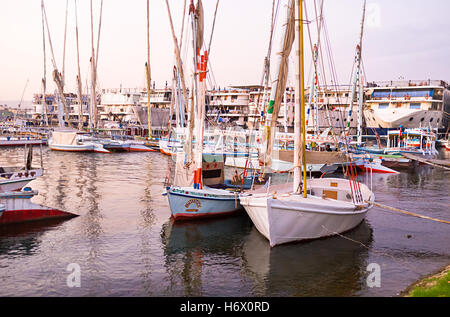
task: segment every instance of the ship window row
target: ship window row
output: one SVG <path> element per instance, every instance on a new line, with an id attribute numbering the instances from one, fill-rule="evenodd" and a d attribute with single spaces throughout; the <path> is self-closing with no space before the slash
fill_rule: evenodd
<path id="1" fill-rule="evenodd" d="M 434 94 L 434 89 L 425 89 L 427 90 L 409 91 L 376 91 L 372 93 L 372 98 L 377 99 L 377 98 L 384 99 L 390 97 L 404 98 L 405 97 L 432 97 Z"/>
<path id="2" fill-rule="evenodd" d="M 442 109 L 442 105 L 438 103 L 434 102 L 431 105 L 430 110 L 436 110 L 441 111 Z M 416 110 L 421 109 L 421 103 L 409 103 L 409 109 L 411 109 Z M 388 109 L 390 105 L 389 103 L 382 103 L 378 104 L 378 109 Z M 397 104 L 397 107 L 401 106 L 403 104 Z"/>

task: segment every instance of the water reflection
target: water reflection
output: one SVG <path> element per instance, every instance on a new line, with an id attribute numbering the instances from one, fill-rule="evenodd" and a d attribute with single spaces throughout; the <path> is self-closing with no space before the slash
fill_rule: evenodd
<path id="1" fill-rule="evenodd" d="M 250 233 L 244 238 L 243 251 L 243 268 L 246 274 L 254 279 L 255 283 L 253 294 L 257 296 L 350 296 L 357 290 L 361 288 L 361 284 L 365 277 L 365 269 L 369 250 L 360 244 L 343 238 L 339 236 L 306 242 L 283 245 L 271 248 L 265 238 L 253 227 Z M 358 241 L 369 247 L 372 242 L 372 229 L 365 220 L 358 227 L 343 235 L 353 240 Z"/>
<path id="2" fill-rule="evenodd" d="M 4 226 L 0 226 L 0 255 L 21 256 L 29 256 L 34 254 L 39 248 L 40 238 L 46 231 L 57 230 L 68 220 L 62 219 L 56 219 L 54 220 L 49 220 Z"/>
<path id="3" fill-rule="evenodd" d="M 449 261 L 449 231 L 445 225 L 374 208 L 368 214 L 362 225 L 344 235 L 364 243 L 369 249 L 339 237 L 270 248 L 267 242 L 255 229 L 246 215 L 200 222 L 172 223 L 168 221 L 170 210 L 166 197 L 161 196 L 165 177 L 170 174 L 171 158 L 155 153 L 125 153 L 117 155 L 59 153 L 52 151 L 43 151 L 45 174 L 29 184 L 40 192 L 32 202 L 76 213 L 79 217 L 54 225 L 37 225 L 29 230 L 0 232 L 0 296 L 208 296 L 392 296 L 421 276 L 432 272 Z M 448 219 L 448 173 L 422 165 L 419 169 L 409 169 L 398 175 L 373 175 L 373 185 L 377 202 L 441 219 Z M 379 290 L 365 286 L 368 262 L 379 263 L 382 267 L 382 286 Z M 66 268 L 69 263 L 78 263 L 82 271 L 82 288 L 70 290 L 66 284 Z M 0 165 L 22 165 L 24 149 L 4 150 L 0 156 Z M 274 175 L 273 181 L 286 182 L 286 175 Z M 367 173 L 358 175 L 366 185 L 371 181 Z M 233 173 L 235 169 L 228 169 L 226 173 Z"/>
<path id="4" fill-rule="evenodd" d="M 251 229 L 252 224 L 246 215 L 237 215 L 219 219 L 198 221 L 180 222 L 173 222 L 171 219 L 162 226 L 161 238 L 163 243 L 165 259 L 165 266 L 169 276 L 170 282 L 167 292 L 172 294 L 177 292 L 178 287 L 182 288 L 181 293 L 184 296 L 203 296 L 204 284 L 210 284 L 209 281 L 204 281 L 203 275 L 205 267 L 219 257 L 223 261 L 224 267 L 226 262 L 232 261 L 240 258 L 242 240 L 245 235 Z M 219 282 L 221 278 L 226 279 L 226 273 L 223 277 L 215 276 L 214 279 L 219 289 L 224 285 Z M 215 288 L 214 292 L 220 291 Z"/>
<path id="5" fill-rule="evenodd" d="M 145 158 L 145 164 L 144 168 L 145 172 L 145 185 L 143 188 L 143 192 L 140 201 L 142 205 L 140 212 L 140 217 L 138 225 L 139 234 L 141 242 L 139 256 L 142 269 L 140 274 L 142 289 L 146 295 L 151 295 L 154 290 L 152 283 L 152 271 L 154 263 L 154 258 L 152 257 L 153 245 L 152 241 L 153 235 L 151 230 L 156 220 L 153 207 L 154 201 L 153 197 L 157 195 L 157 193 L 153 194 L 151 188 L 154 177 L 152 177 L 152 171 L 155 163 L 153 162 L 154 156 L 149 156 Z"/>

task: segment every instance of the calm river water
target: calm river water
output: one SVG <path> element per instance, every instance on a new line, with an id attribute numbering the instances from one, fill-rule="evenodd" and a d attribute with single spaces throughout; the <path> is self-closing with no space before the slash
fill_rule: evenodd
<path id="1" fill-rule="evenodd" d="M 171 159 L 158 153 L 85 154 L 54 152 L 44 148 L 43 156 L 45 175 L 30 183 L 30 187 L 39 191 L 39 195 L 33 198 L 33 202 L 75 213 L 81 216 L 65 221 L 0 228 L 0 296 L 250 296 L 294 297 L 299 296 L 395 296 L 416 280 L 450 263 L 450 227 L 446 224 L 431 221 L 373 208 L 360 226 L 344 235 L 310 242 L 278 246 L 272 249 L 254 227 L 246 214 L 215 220 L 174 224 L 170 221 L 170 211 L 166 197 L 161 195 Z M 373 184 L 376 202 L 450 221 L 449 172 L 428 167 L 413 170 L 407 170 L 398 175 L 374 175 Z M 1 149 L 0 165 L 20 165 L 23 161 L 23 149 Z M 79 265 L 81 274 L 80 287 L 68 287 L 67 278 L 70 273 L 67 269 L 72 262 Z M 369 287 L 367 281 L 370 273 L 368 265 L 375 262 L 381 269 L 380 287 Z M 34 165 L 39 165 L 39 150 L 35 148 Z"/>

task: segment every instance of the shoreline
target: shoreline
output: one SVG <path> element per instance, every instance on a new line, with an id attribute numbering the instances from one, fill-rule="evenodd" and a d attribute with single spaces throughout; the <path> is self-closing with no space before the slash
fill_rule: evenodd
<path id="1" fill-rule="evenodd" d="M 437 283 L 440 280 L 450 273 L 450 263 L 442 268 L 421 278 L 413 283 L 404 290 L 398 295 L 401 297 L 415 297 L 411 294 L 415 289 L 419 287 L 428 290 L 434 287 Z"/>

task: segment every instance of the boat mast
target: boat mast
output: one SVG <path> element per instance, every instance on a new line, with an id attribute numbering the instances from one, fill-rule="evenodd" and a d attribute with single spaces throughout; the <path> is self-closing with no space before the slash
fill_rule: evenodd
<path id="1" fill-rule="evenodd" d="M 295 51 L 294 65 L 295 71 L 295 89 L 294 118 L 294 162 L 293 185 L 293 192 L 297 194 L 300 190 L 301 176 L 300 156 L 302 152 L 300 148 L 301 126 L 301 93 L 300 72 L 301 74 L 300 65 L 301 46 L 300 41 L 300 26 L 301 9 L 300 5 L 299 0 L 296 0 L 296 8 L 297 6 L 295 21 L 295 44 L 296 42 Z"/>
<path id="2" fill-rule="evenodd" d="M 272 6 L 271 23 L 269 41 L 268 51 L 266 56 L 264 59 L 264 66 L 263 75 L 261 80 L 261 84 L 264 88 L 263 93 L 263 97 L 261 103 L 261 107 L 260 109 L 259 98 L 256 102 L 256 108 L 260 113 L 260 120 L 262 123 L 264 116 L 267 96 L 268 92 L 270 76 L 270 58 L 272 46 L 274 26 L 275 10 L 275 0 L 273 0 Z M 261 125 L 260 123 L 259 129 L 261 129 Z M 278 5 L 277 8 L 278 10 Z"/>
<path id="3" fill-rule="evenodd" d="M 47 29 L 50 48 L 52 55 L 52 61 L 54 70 L 53 73 L 53 79 L 57 87 L 60 98 L 59 98 L 63 105 L 64 110 L 65 114 L 65 121 L 66 119 L 68 123 L 69 121 L 69 116 L 67 104 L 64 94 L 63 89 L 63 84 L 62 79 L 57 67 L 51 39 L 49 26 L 48 25 L 48 21 L 44 4 L 44 1 L 42 0 L 41 4 L 45 20 L 46 27 Z M 60 127 L 64 127 L 64 123 L 61 119 L 61 115 L 60 117 L 59 123 Z M 58 101 L 58 112 L 61 113 L 62 111 L 60 103 Z"/>
<path id="4" fill-rule="evenodd" d="M 313 48 L 313 64 L 314 70 L 313 77 L 311 83 L 308 101 L 306 112 L 306 126 L 309 122 L 310 113 L 312 108 L 314 109 L 313 119 L 314 130 L 314 134 L 317 135 L 319 134 L 318 127 L 319 126 L 318 121 L 318 101 L 317 103 L 318 96 L 317 92 L 318 88 L 318 73 L 317 69 L 318 59 L 318 48 L 316 43 Z M 312 106 L 313 100 L 314 102 L 314 106 Z"/>
<path id="5" fill-rule="evenodd" d="M 204 56 L 202 56 L 202 60 L 199 66 L 200 50 L 202 46 L 202 35 L 203 29 L 199 29 L 199 22 L 202 17 L 202 7 L 201 0 L 197 1 L 197 8 L 193 5 L 193 0 L 191 0 L 189 11 L 191 18 L 192 33 L 193 57 L 194 70 L 193 79 L 193 104 L 190 106 L 196 110 L 196 120 L 195 139 L 196 143 L 195 150 L 195 157 L 196 169 L 194 173 L 194 189 L 202 189 L 202 161 L 203 157 L 202 153 L 203 149 L 203 132 L 204 122 L 203 117 L 204 111 L 202 111 L 203 106 L 202 101 L 204 101 L 204 91 L 203 72 Z M 198 86 L 200 86 L 200 95 Z"/>
<path id="6" fill-rule="evenodd" d="M 96 112 L 97 108 L 96 91 L 96 76 L 95 71 L 96 67 L 95 62 L 94 39 L 93 30 L 93 17 L 92 0 L 90 0 L 91 25 L 91 96 L 90 119 L 90 129 L 92 133 L 94 131 L 93 130 L 97 128 L 97 117 Z"/>
<path id="7" fill-rule="evenodd" d="M 81 130 L 83 126 L 83 102 L 82 91 L 81 74 L 80 67 L 79 46 L 79 40 L 78 29 L 77 8 L 77 0 L 74 0 L 75 8 L 75 13 L 76 31 L 76 35 L 77 57 L 77 61 L 78 73 L 77 77 L 78 99 L 78 114 L 79 120 L 78 125 L 78 129 Z"/>
<path id="8" fill-rule="evenodd" d="M 265 144 L 264 163 L 270 166 L 276 127 L 277 127 L 277 121 L 283 95 L 286 88 L 287 75 L 288 71 L 288 58 L 291 50 L 295 32 L 294 27 L 294 19 L 295 17 L 293 0 L 291 0 L 284 3 L 286 16 L 282 28 L 283 35 L 281 39 L 280 50 L 277 54 L 277 58 L 275 59 L 277 70 L 277 79 L 273 82 L 264 130 Z"/>
<path id="9" fill-rule="evenodd" d="M 187 95 L 187 91 L 185 83 L 184 74 L 180 52 L 177 39 L 175 33 L 169 5 L 168 0 L 166 0 L 166 5 L 168 12 L 169 20 L 173 38 L 175 50 L 175 54 L 177 65 L 178 70 L 180 77 L 183 92 L 183 96 L 186 104 L 188 103 L 186 103 L 188 99 Z"/>
<path id="10" fill-rule="evenodd" d="M 364 25 L 366 6 L 366 0 L 364 0 L 362 21 L 361 24 L 361 30 L 360 34 L 359 43 L 356 48 L 355 64 L 352 85 L 352 89 L 347 120 L 347 131 L 349 134 L 351 118 L 355 96 L 356 94 L 358 105 L 357 112 L 358 116 L 357 129 L 357 143 L 360 144 L 362 143 L 362 135 L 361 131 L 362 121 L 363 94 L 363 89 L 361 71 L 361 63 L 362 39 L 363 35 Z"/>
<path id="11" fill-rule="evenodd" d="M 363 13 L 361 25 L 360 40 L 359 45 L 359 66 L 358 64 L 359 69 L 358 74 L 359 72 L 359 79 L 358 81 L 359 85 L 358 108 L 358 141 L 357 139 L 358 144 L 362 144 L 362 122 L 363 102 L 364 96 L 363 83 L 364 79 L 363 79 L 361 66 L 362 56 L 362 42 L 364 27 L 365 18 L 366 6 L 366 0 L 364 0 L 363 11 Z"/>
<path id="12" fill-rule="evenodd" d="M 151 122 L 151 117 L 150 96 L 151 77 L 150 62 L 150 39 L 149 8 L 149 0 L 147 0 L 147 61 L 145 65 L 146 67 L 147 90 L 147 108 L 148 114 L 147 118 L 148 128 L 148 139 L 152 139 Z"/>
<path id="13" fill-rule="evenodd" d="M 65 64 L 66 46 L 66 42 L 67 24 L 68 10 L 69 0 L 66 0 L 66 4 L 65 23 L 64 35 L 63 50 L 63 56 L 62 69 L 62 73 L 61 77 L 62 81 L 62 86 L 64 90 L 65 84 Z M 68 118 L 67 119 L 68 121 Z"/>
<path id="14" fill-rule="evenodd" d="M 46 97 L 46 59 L 45 32 L 44 11 L 44 6 L 43 1 L 41 1 L 42 21 L 43 41 L 43 63 L 44 61 L 43 68 L 43 75 L 42 84 L 43 94 L 42 105 L 43 109 L 42 114 L 44 118 L 44 122 L 46 123 L 46 126 L 48 126 L 47 106 Z"/>
<path id="15" fill-rule="evenodd" d="M 302 19 L 303 15 L 303 0 L 296 0 L 297 10 L 295 10 L 296 14 L 295 23 L 296 50 L 295 61 L 295 102 L 294 125 L 294 172 L 293 193 L 300 193 L 301 173 L 303 168 L 303 192 L 305 199 L 307 195 L 306 182 L 306 150 L 305 152 L 306 134 L 305 107 L 304 78 L 303 29 L 303 23 Z M 302 168 L 300 165 L 301 162 Z"/>
<path id="16" fill-rule="evenodd" d="M 302 135 L 301 150 L 303 177 L 303 190 L 304 198 L 307 198 L 306 170 L 306 132 L 305 109 L 305 98 L 304 75 L 304 54 L 303 31 L 303 0 L 300 0 L 298 7 L 298 11 L 299 35 L 299 52 L 300 60 L 299 58 L 300 68 L 300 75 L 299 79 L 300 83 L 301 109 L 301 119 Z"/>
<path id="17" fill-rule="evenodd" d="M 183 96 L 185 106 L 189 107 L 189 102 L 184 76 L 183 66 L 180 54 L 180 51 L 174 29 L 173 24 L 172 18 L 169 5 L 168 0 L 166 0 L 166 5 L 168 13 L 172 36 L 174 44 L 175 55 L 179 77 L 180 77 L 181 85 Z M 188 124 L 188 133 L 187 131 L 186 141 L 188 149 L 187 153 L 187 161 L 191 162 L 193 154 L 192 149 L 192 128 L 194 124 L 193 109 L 191 105 L 190 109 L 185 109 L 188 113 L 189 120 Z M 191 0 L 190 11 L 193 4 Z"/>

